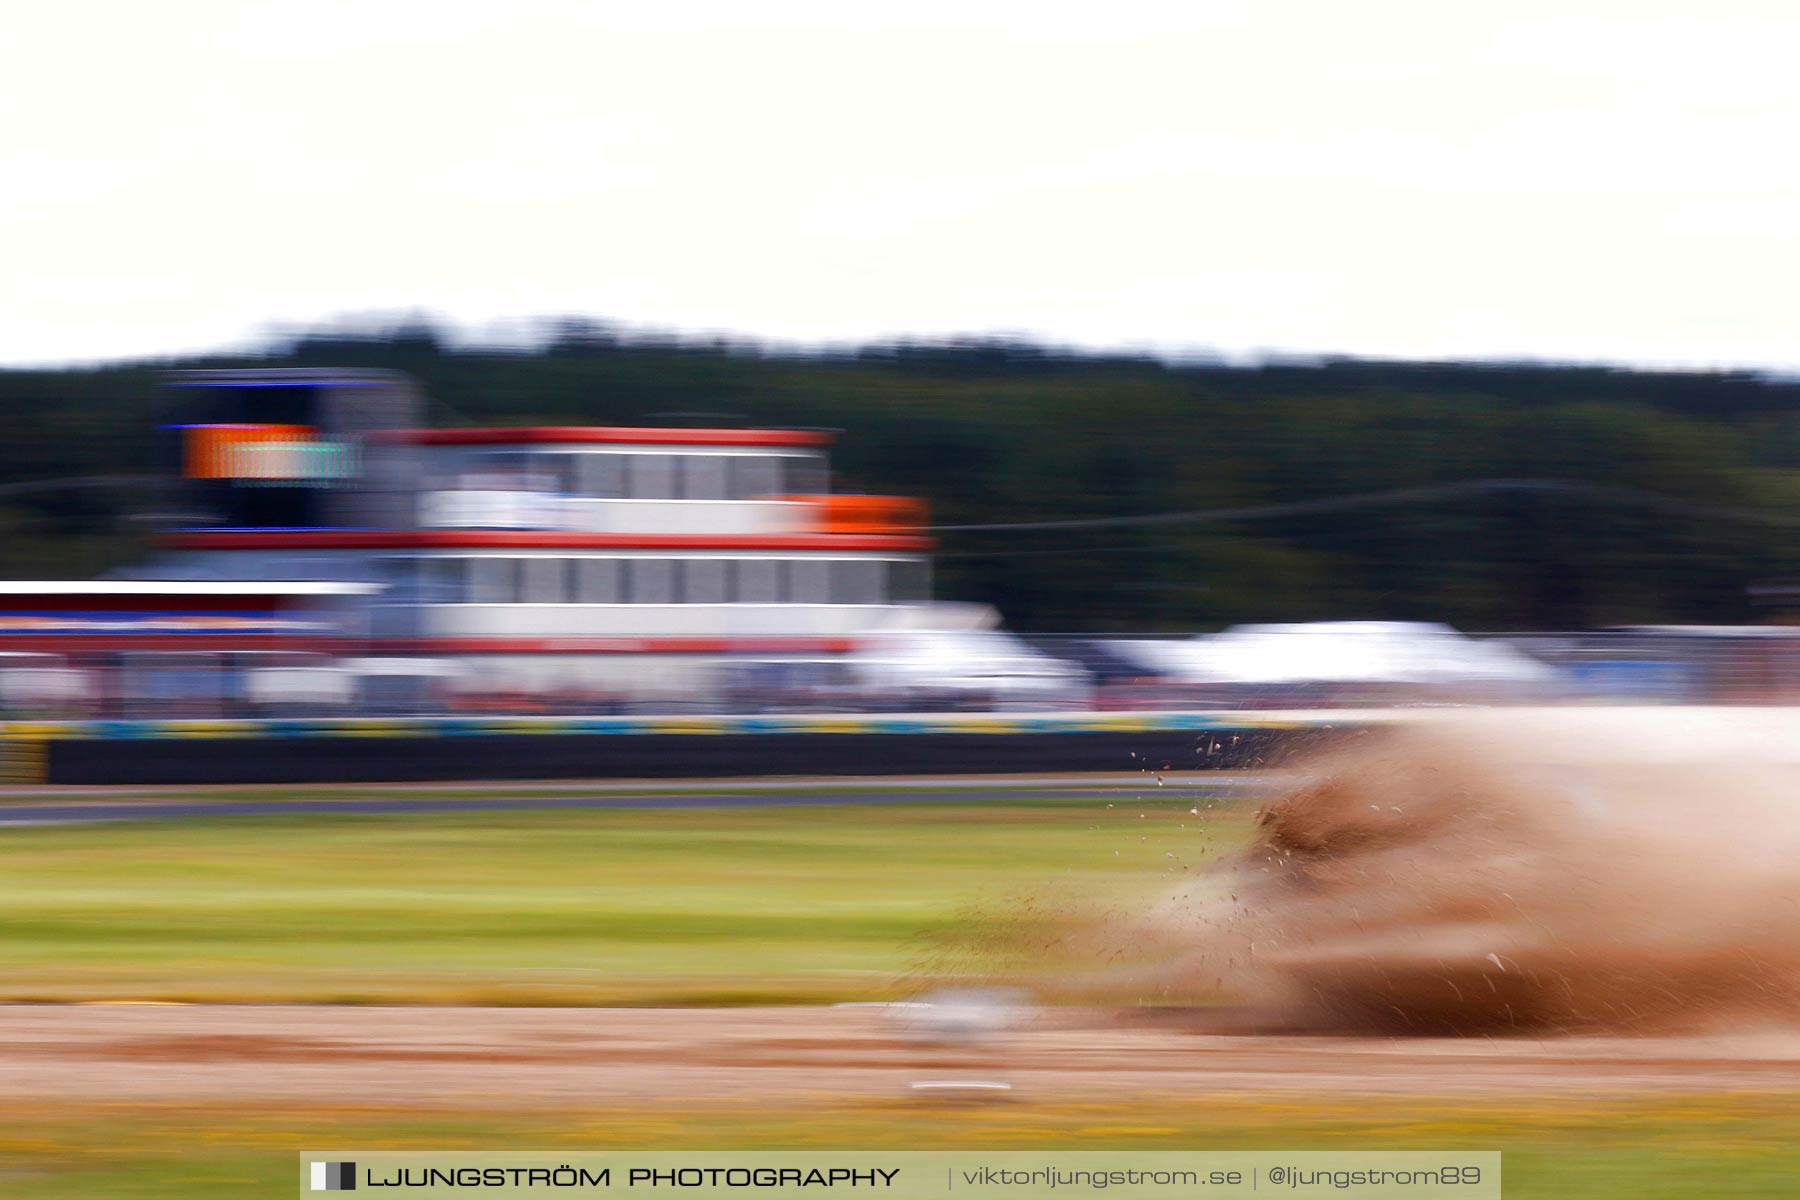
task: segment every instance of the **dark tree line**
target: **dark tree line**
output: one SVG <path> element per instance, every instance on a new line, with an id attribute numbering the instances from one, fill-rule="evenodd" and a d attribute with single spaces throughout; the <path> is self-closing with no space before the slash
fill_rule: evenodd
<path id="1" fill-rule="evenodd" d="M 599 323 L 569 321 L 537 352 L 457 349 L 424 322 L 372 336 L 304 336 L 257 364 L 385 367 L 411 373 L 430 397 L 433 423 L 737 423 L 826 427 L 843 431 L 833 459 L 840 488 L 926 496 L 936 524 L 952 526 L 1092 520 L 1287 506 L 1294 510 L 1226 519 L 942 533 L 939 596 L 997 604 L 1015 628 L 1047 630 L 1187 630 L 1253 620 L 1404 618 L 1446 620 L 1468 629 L 1566 628 L 1636 622 L 1734 622 L 1757 618 L 1746 589 L 1800 578 L 1800 385 L 1746 375 L 1649 373 L 1587 367 L 1363 362 L 1277 363 L 1251 368 L 1071 354 L 1007 342 L 879 346 L 835 354 L 789 355 L 752 346 L 624 336 Z M 0 571 L 12 576 L 90 574 L 146 553 L 144 502 L 124 476 L 151 473 L 160 368 L 249 364 L 241 358 L 80 370 L 0 372 Z M 1481 480 L 1557 481 L 1596 487 L 1453 487 Z M 1420 489 L 1366 505 L 1331 505 L 1331 497 Z M 81 478 L 97 482 L 48 490 L 19 490 L 26 481 Z"/>

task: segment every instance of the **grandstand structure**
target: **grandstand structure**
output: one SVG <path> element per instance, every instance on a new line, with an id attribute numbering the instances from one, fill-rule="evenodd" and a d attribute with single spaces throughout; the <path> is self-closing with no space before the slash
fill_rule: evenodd
<path id="1" fill-rule="evenodd" d="M 327 637 L 313 638 L 307 648 L 381 667 L 387 679 L 409 674 L 514 708 L 528 695 L 553 708 L 715 703 L 744 688 L 780 691 L 829 684 L 864 634 L 930 625 L 930 550 L 922 502 L 903 497 L 832 494 L 828 453 L 833 434 L 811 429 L 597 427 L 427 428 L 412 381 L 392 373 L 301 369 L 184 372 L 171 378 L 163 438 L 169 520 L 154 558 L 121 573 L 138 583 L 263 587 L 334 585 Z"/>

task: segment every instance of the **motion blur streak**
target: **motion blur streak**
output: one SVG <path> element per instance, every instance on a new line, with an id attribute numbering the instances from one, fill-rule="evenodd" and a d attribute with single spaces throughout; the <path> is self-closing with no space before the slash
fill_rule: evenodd
<path id="1" fill-rule="evenodd" d="M 1171 896 L 1134 935 L 1166 939 L 1174 954 L 1161 980 L 1176 993 L 1219 983 L 1239 989 L 1271 1024 L 1349 1032 L 1484 1034 L 1514 1030 L 1635 1030 L 1800 1017 L 1800 814 L 1792 805 L 1797 738 L 1757 737 L 1741 722 L 1683 729 L 1656 716 L 1601 715 L 1551 728 L 1490 712 L 1403 731 L 1319 764 L 1309 783 L 1265 808 L 1254 843 L 1218 872 Z"/>

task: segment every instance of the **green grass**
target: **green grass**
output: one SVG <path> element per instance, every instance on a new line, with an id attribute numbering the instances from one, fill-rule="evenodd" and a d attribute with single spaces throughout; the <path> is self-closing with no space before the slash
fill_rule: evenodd
<path id="1" fill-rule="evenodd" d="M 1191 814 L 1192 794 L 1119 792 L 1063 801 L 1013 795 L 983 808 L 949 804 L 688 811 L 542 811 L 380 816 L 279 816 L 8 829 L 0 833 L 0 1000 L 133 1000 L 617 1004 L 821 1001 L 890 996 L 917 967 L 943 958 L 968 931 L 1015 930 L 1061 908 L 1100 906 L 1213 858 L 1243 836 L 1242 812 Z"/>
<path id="2" fill-rule="evenodd" d="M 1692 1200 L 1695 1196 L 1742 1200 L 1791 1196 L 1800 1173 L 1800 1148 L 1792 1134 L 1800 1113 L 1800 1093 L 1544 1101 L 1425 1102 L 1417 1098 L 1365 1098 L 1356 1102 L 1182 1097 L 1146 1104 L 1033 1100 L 971 1105 L 923 1104 L 904 1099 L 770 1110 L 765 1102 L 716 1103 L 672 1109 L 634 1107 L 479 1114 L 358 1108 L 283 1108 L 252 1112 L 182 1108 L 121 1112 L 115 1109 L 0 1110 L 0 1179 L 8 1195 L 37 1200 L 86 1198 L 291 1196 L 297 1150 L 877 1148 L 920 1149 L 1500 1149 L 1507 1200 Z"/>
<path id="3" fill-rule="evenodd" d="M 1192 794 L 1126 789 L 1091 799 L 1046 801 L 1019 794 L 981 808 L 946 804 L 760 810 L 614 811 L 248 818 L 0 830 L 0 999 L 310 1000 L 593 1004 L 857 999 L 899 994 L 914 970 L 953 959 L 972 934 L 1005 945 L 1072 908 L 1103 908 L 1166 883 L 1242 841 L 1246 813 L 1231 809 L 1190 814 Z M 938 1148 L 1501 1149 L 1509 1198 L 1786 1197 L 1800 1178 L 1800 1090 L 1736 1095 L 1485 1099 L 1383 1097 L 1325 1100 L 1225 1094 L 1088 1100 L 1043 1095 L 972 1106 L 923 1103 L 907 1098 L 771 1108 L 765 1100 L 544 1111 L 418 1111 L 370 1105 L 242 1108 L 122 1104 L 0 1107 L 0 1189 L 26 1199 L 291 1196 L 298 1149 L 879 1147 Z"/>

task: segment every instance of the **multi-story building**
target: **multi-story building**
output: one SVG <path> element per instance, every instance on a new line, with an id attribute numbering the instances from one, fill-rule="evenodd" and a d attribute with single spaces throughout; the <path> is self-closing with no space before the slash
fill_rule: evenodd
<path id="1" fill-rule="evenodd" d="M 710 699 L 761 669 L 830 662 L 852 651 L 863 634 L 925 624 L 931 542 L 921 534 L 923 505 L 905 498 L 830 494 L 826 432 L 801 429 L 562 427 L 417 429 L 417 403 L 407 380 L 378 372 L 258 371 L 188 373 L 177 378 L 170 443 L 181 481 L 170 499 L 181 521 L 162 538 L 166 553 L 136 575 L 166 579 L 353 581 L 382 585 L 341 613 L 344 644 L 364 656 L 452 659 L 465 676 L 464 690 L 637 700 Z"/>

